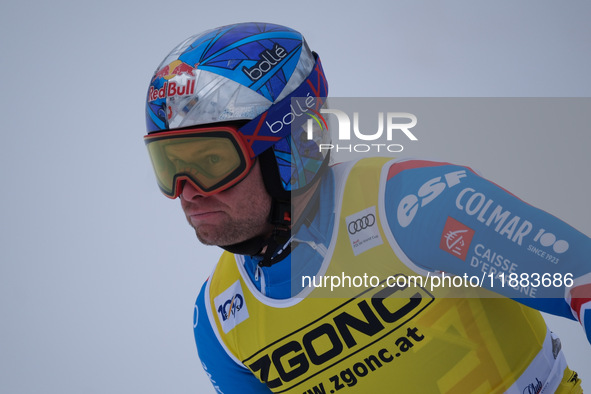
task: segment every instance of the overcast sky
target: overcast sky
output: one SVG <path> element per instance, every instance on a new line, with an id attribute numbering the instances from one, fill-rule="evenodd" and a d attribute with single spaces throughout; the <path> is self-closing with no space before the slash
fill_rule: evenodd
<path id="1" fill-rule="evenodd" d="M 202 281 L 209 275 L 220 253 L 217 248 L 200 246 L 185 221 L 177 201 L 168 200 L 159 193 L 143 142 L 145 99 L 148 83 L 157 65 L 174 46 L 192 34 L 217 26 L 242 21 L 260 21 L 284 24 L 300 30 L 321 57 L 333 97 L 589 97 L 591 92 L 591 3 L 584 1 L 391 1 L 189 1 L 22 1 L 0 4 L 0 49 L 2 137 L 1 173 L 0 302 L 0 393 L 213 393 L 198 362 L 192 332 L 193 305 Z M 574 123 L 558 114 L 549 128 L 511 128 L 500 113 L 483 114 L 483 120 L 458 121 L 457 132 L 426 130 L 405 155 L 428 155 L 473 167 L 527 201 L 556 215 L 591 236 L 591 215 L 589 205 L 590 136 L 587 99 L 578 115 L 584 120 Z M 591 390 L 591 348 L 576 323 L 551 318 L 548 323 L 562 338 L 571 367 L 579 371 L 587 390 Z"/>

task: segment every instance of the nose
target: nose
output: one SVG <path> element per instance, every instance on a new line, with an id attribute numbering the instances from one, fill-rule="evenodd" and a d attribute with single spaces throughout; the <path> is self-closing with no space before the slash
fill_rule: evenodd
<path id="1" fill-rule="evenodd" d="M 185 181 L 182 186 L 182 190 L 180 194 L 180 197 L 186 201 L 190 201 L 204 196 L 193 184 L 193 183 L 189 181 Z"/>

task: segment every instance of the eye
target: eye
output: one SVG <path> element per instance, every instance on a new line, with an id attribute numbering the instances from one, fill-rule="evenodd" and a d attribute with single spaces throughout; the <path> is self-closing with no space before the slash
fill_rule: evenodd
<path id="1" fill-rule="evenodd" d="M 207 157 L 210 164 L 217 164 L 221 159 L 219 155 L 211 155 Z"/>

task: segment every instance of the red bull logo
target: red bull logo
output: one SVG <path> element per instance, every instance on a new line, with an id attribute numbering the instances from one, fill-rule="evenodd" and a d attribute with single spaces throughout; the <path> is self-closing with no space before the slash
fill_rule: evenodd
<path id="1" fill-rule="evenodd" d="M 187 64 L 179 60 L 175 60 L 158 71 L 155 75 L 153 81 L 156 81 L 162 78 L 166 80 L 161 88 L 156 88 L 152 85 L 149 90 L 148 99 L 149 102 L 170 97 L 179 96 L 193 95 L 195 91 L 195 87 L 194 68 Z M 173 82 L 172 78 L 184 76 Z"/>
<path id="2" fill-rule="evenodd" d="M 186 74 L 192 77 L 193 73 L 194 67 L 191 66 L 179 60 L 175 60 L 161 69 L 155 74 L 154 79 L 163 78 L 166 80 L 169 80 L 176 76 Z"/>
<path id="3" fill-rule="evenodd" d="M 149 102 L 170 97 L 191 95 L 194 94 L 195 88 L 195 79 L 188 79 L 186 83 L 182 84 L 173 81 L 165 82 L 163 88 L 157 89 L 152 86 L 150 88 L 148 98 Z"/>

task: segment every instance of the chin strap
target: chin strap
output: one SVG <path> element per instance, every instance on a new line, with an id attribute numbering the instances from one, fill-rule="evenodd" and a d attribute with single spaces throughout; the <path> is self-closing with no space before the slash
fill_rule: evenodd
<path id="1" fill-rule="evenodd" d="M 271 208 L 270 220 L 274 227 L 271 235 L 268 239 L 266 245 L 266 249 L 264 253 L 263 258 L 259 263 L 259 266 L 268 267 L 282 260 L 285 256 L 289 254 L 291 250 L 290 244 L 291 236 L 291 203 L 288 201 L 283 201 L 273 198 Z"/>
<path id="2" fill-rule="evenodd" d="M 249 239 L 245 241 L 239 243 L 228 245 L 218 245 L 223 249 L 229 252 L 234 254 L 249 255 L 256 255 L 260 253 L 264 247 L 266 243 L 264 237 L 258 236 Z"/>

